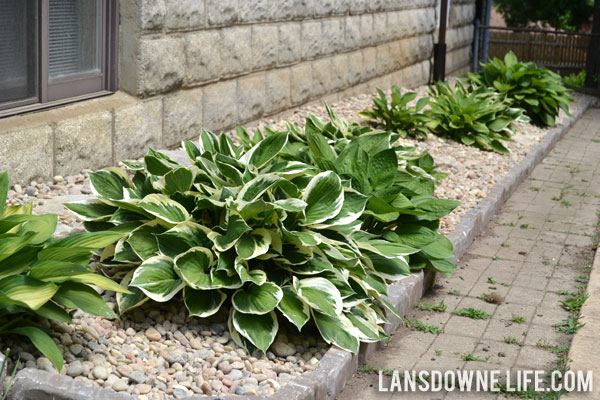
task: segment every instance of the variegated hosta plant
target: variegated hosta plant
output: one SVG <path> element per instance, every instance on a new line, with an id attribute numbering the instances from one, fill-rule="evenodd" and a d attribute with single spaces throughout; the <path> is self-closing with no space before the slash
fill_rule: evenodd
<path id="1" fill-rule="evenodd" d="M 122 235 L 114 232 L 82 233 L 59 239 L 52 238 L 57 224 L 57 216 L 53 214 L 32 215 L 32 204 L 5 207 L 8 188 L 8 174 L 3 172 L 0 176 L 0 337 L 7 335 L 19 335 L 27 337 L 60 371 L 63 364 L 63 359 L 60 351 L 43 326 L 36 322 L 40 317 L 66 323 L 71 322 L 71 318 L 64 308 L 79 309 L 92 314 L 110 318 L 117 317 L 100 296 L 90 285 L 94 285 L 109 290 L 124 292 L 126 290 L 111 280 L 96 273 L 89 265 L 92 250 L 102 248 L 118 239 Z"/>
<path id="2" fill-rule="evenodd" d="M 432 158 L 427 151 L 419 152 L 414 148 L 395 144 L 401 135 L 393 132 L 378 130 L 352 123 L 336 115 L 327 106 L 330 122 L 325 123 L 314 115 L 307 117 L 304 129 L 289 123 L 287 127 L 290 139 L 287 145 L 278 155 L 280 162 L 300 162 L 314 166 L 319 172 L 333 171 L 342 178 L 344 185 L 357 191 L 368 199 L 360 217 L 362 230 L 383 236 L 392 241 L 404 244 L 420 250 L 408 256 L 411 270 L 426 268 L 445 273 L 453 271 L 454 266 L 450 261 L 453 255 L 451 242 L 445 237 L 438 233 L 439 219 L 451 212 L 460 203 L 446 199 L 440 199 L 433 196 L 436 183 L 447 175 L 437 171 Z M 266 129 L 264 133 L 257 131 L 251 138 L 243 128 L 237 128 L 237 134 L 246 150 L 251 150 L 263 137 L 282 133 Z"/>
<path id="3" fill-rule="evenodd" d="M 360 341 L 377 341 L 385 336 L 380 325 L 385 321 L 383 309 L 388 282 L 402 279 L 411 272 L 406 257 L 420 250 L 404 243 L 392 232 L 379 227 L 371 231 L 363 230 L 362 216 L 370 198 L 352 186 L 350 180 L 331 170 L 323 171 L 308 163 L 285 160 L 280 156 L 290 142 L 290 132 L 276 133 L 260 140 L 248 151 L 236 145 L 225 135 L 218 137 L 204 130 L 199 145 L 188 142 L 183 143 L 192 165 L 181 165 L 166 155 L 150 149 L 142 163 L 125 163 L 131 174 L 121 168 L 110 168 L 90 174 L 92 188 L 98 198 L 93 202 L 67 205 L 86 221 L 86 229 L 127 231 L 119 241 L 104 250 L 101 260 L 107 269 L 119 271 L 115 276 L 135 294 L 118 294 L 117 300 L 121 314 L 149 299 L 165 303 L 180 292 L 191 315 L 207 317 L 216 313 L 226 303 L 230 307 L 229 326 L 232 337 L 237 343 L 249 349 L 266 351 L 276 337 L 279 313 L 300 329 L 312 318 L 325 340 L 353 352 L 358 351 Z M 393 178 L 398 168 L 376 158 L 368 167 L 374 176 L 379 172 L 378 182 Z"/>

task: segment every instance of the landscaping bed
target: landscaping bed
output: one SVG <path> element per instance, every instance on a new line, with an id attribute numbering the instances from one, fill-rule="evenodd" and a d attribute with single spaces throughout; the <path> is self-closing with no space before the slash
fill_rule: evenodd
<path id="1" fill-rule="evenodd" d="M 66 363 L 62 373 L 81 381 L 150 399 L 179 398 L 195 394 L 208 394 L 271 395 L 284 383 L 294 376 L 316 368 L 329 347 L 320 338 L 319 334 L 300 336 L 282 326 L 271 352 L 259 358 L 249 356 L 247 352 L 233 343 L 227 331 L 225 312 L 220 312 L 207 321 L 188 317 L 184 305 L 171 302 L 167 304 L 147 303 L 120 320 L 113 321 L 76 311 L 73 317 L 73 325 L 57 324 L 50 326 L 64 351 Z M 506 146 L 511 152 L 509 156 L 483 151 L 432 134 L 425 140 L 401 139 L 401 143 L 430 151 L 440 171 L 449 174 L 436 188 L 436 196 L 456 200 L 464 203 L 442 220 L 441 231 L 446 234 L 452 232 L 466 212 L 475 208 L 497 182 L 501 181 L 514 166 L 524 159 L 530 149 L 544 138 L 548 130 L 521 123 L 521 129 Z M 16 204 L 33 200 L 40 212 L 49 204 L 56 206 L 66 193 L 73 196 L 88 195 L 90 191 L 88 175 L 84 173 L 75 177 L 55 177 L 53 182 L 36 182 L 24 187 L 17 187 L 9 193 L 8 204 Z M 52 371 L 56 370 L 45 357 L 35 358 L 32 346 L 5 342 L 1 347 L 13 347 L 13 360 L 20 355 L 22 366 Z M 363 95 L 331 105 L 335 113 L 352 121 L 359 121 L 358 112 L 371 105 L 371 96 Z M 307 106 L 284 118 L 303 126 L 303 117 L 309 112 L 326 119 L 326 109 L 322 106 Z M 63 234 L 81 230 L 81 222 L 67 211 L 60 214 Z M 589 104 L 589 99 L 577 94 L 570 110 L 576 112 Z M 265 120 L 257 125 L 284 128 L 283 121 Z M 115 307 L 114 292 L 100 292 L 111 307 Z M 566 116 L 562 111 L 556 123 L 564 123 Z M 417 90 L 422 93 L 427 89 L 423 87 Z"/>

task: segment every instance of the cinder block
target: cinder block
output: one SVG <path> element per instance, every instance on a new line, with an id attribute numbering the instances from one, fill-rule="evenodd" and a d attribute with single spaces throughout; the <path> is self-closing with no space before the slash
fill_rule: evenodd
<path id="1" fill-rule="evenodd" d="M 311 0 L 268 0 L 268 17 L 270 21 L 287 21 L 295 19 L 303 19 L 312 17 L 313 13 Z"/>
<path id="2" fill-rule="evenodd" d="M 187 87 L 217 79 L 219 78 L 222 72 L 222 65 L 221 58 L 222 44 L 220 31 L 212 30 L 188 33 L 185 37 L 186 69 L 186 76 L 185 83 Z"/>
<path id="3" fill-rule="evenodd" d="M 377 13 L 373 15 L 373 44 L 379 44 L 388 41 L 388 13 L 382 12 L 381 13 Z"/>
<path id="4" fill-rule="evenodd" d="M 339 18 L 334 18 L 330 19 L 323 20 L 322 25 L 322 35 L 326 42 L 322 47 L 322 54 L 325 55 L 336 54 L 345 49 L 344 36 L 344 26 L 343 19 Z"/>
<path id="5" fill-rule="evenodd" d="M 113 154 L 116 162 L 129 159 L 137 158 L 145 154 L 149 147 L 160 148 L 161 144 L 162 128 L 162 102 L 161 98 L 143 101 L 139 101 L 135 103 L 115 109 L 114 119 Z"/>
<path id="6" fill-rule="evenodd" d="M 302 23 L 302 30 L 301 34 L 302 46 L 302 59 L 305 60 L 312 59 L 322 54 L 323 48 L 323 44 L 328 40 L 323 37 L 322 32 L 321 21 L 308 21 Z"/>
<path id="7" fill-rule="evenodd" d="M 242 23 L 265 21 L 268 19 L 268 4 L 267 0 L 240 1 L 236 0 L 206 0 L 207 20 L 207 25 L 210 27 L 227 26 Z"/>
<path id="8" fill-rule="evenodd" d="M 181 86 L 185 73 L 185 63 L 184 42 L 183 38 L 168 37 L 152 38 L 147 38 L 143 37 L 140 42 L 139 71 L 137 75 L 139 80 L 137 92 L 144 97 L 172 90 Z"/>
<path id="9" fill-rule="evenodd" d="M 312 96 L 316 97 L 324 95 L 329 93 L 332 88 L 331 86 L 332 80 L 332 65 L 329 57 L 322 59 L 316 60 L 312 63 L 313 85 L 313 89 Z"/>
<path id="10" fill-rule="evenodd" d="M 349 16 L 345 18 L 345 46 L 346 50 L 349 50 L 359 48 L 362 46 L 361 21 L 360 16 Z"/>
<path id="11" fill-rule="evenodd" d="M 205 7 L 204 0 L 165 0 L 166 12 L 165 25 L 167 29 L 171 31 L 182 30 L 191 30 L 203 28 L 205 19 Z"/>
<path id="12" fill-rule="evenodd" d="M 237 83 L 234 79 L 209 85 L 203 88 L 203 120 L 205 128 L 212 131 L 217 132 L 231 127 L 239 121 L 237 103 Z"/>
<path id="13" fill-rule="evenodd" d="M 283 110 L 291 106 L 290 89 L 290 68 L 283 68 L 269 71 L 266 72 L 265 79 L 266 79 L 265 108 L 265 113 L 272 113 Z"/>
<path id="14" fill-rule="evenodd" d="M 145 30 L 154 30 L 162 28 L 165 22 L 166 8 L 164 0 L 143 0 L 140 8 L 134 11 L 135 12 L 139 11 L 140 15 L 140 27 Z M 123 12 L 124 8 L 122 4 L 121 9 L 121 21 L 123 21 Z"/>
<path id="15" fill-rule="evenodd" d="M 301 23 L 291 22 L 279 26 L 279 40 L 278 61 L 278 65 L 287 65 L 298 62 L 302 57 L 301 34 Z"/>
<path id="16" fill-rule="evenodd" d="M 365 14 L 360 16 L 360 40 L 361 46 L 368 46 L 373 44 L 373 14 Z"/>
<path id="17" fill-rule="evenodd" d="M 55 164 L 54 173 L 60 175 L 69 175 L 87 169 L 98 169 L 113 164 L 112 143 L 112 115 L 108 110 L 96 113 L 87 114 L 63 120 L 57 123 L 55 130 Z"/>
<path id="18" fill-rule="evenodd" d="M 312 70 L 311 63 L 305 62 L 291 67 L 291 95 L 292 105 L 302 104 L 311 98 L 313 87 Z"/>
<path id="19" fill-rule="evenodd" d="M 362 50 L 363 58 L 363 69 L 362 80 L 368 80 L 374 78 L 377 74 L 377 52 L 375 47 L 367 47 Z"/>
<path id="20" fill-rule="evenodd" d="M 259 118 L 264 114 L 265 100 L 265 73 L 259 73 L 238 79 L 237 95 L 239 122 L 242 123 L 250 121 Z"/>
<path id="21" fill-rule="evenodd" d="M 253 62 L 251 54 L 251 27 L 247 26 L 242 26 L 238 27 L 226 28 L 221 31 L 222 37 L 221 60 L 223 68 L 223 76 L 236 76 L 251 70 Z"/>
<path id="22" fill-rule="evenodd" d="M 348 84 L 351 86 L 355 85 L 361 82 L 363 78 L 364 67 L 363 58 L 363 52 L 359 50 L 347 54 L 348 60 L 347 64 L 348 68 Z"/>
<path id="23" fill-rule="evenodd" d="M 191 89 L 193 90 L 180 91 L 168 96 L 164 97 L 164 120 L 163 145 L 167 147 L 172 147 L 178 145 L 182 140 L 189 139 L 195 139 L 199 137 L 203 123 L 203 89 Z"/>
<path id="24" fill-rule="evenodd" d="M 0 171 L 8 171 L 10 179 L 12 183 L 26 183 L 35 178 L 47 178 L 53 176 L 53 157 L 54 153 L 53 142 L 53 130 L 48 124 L 38 126 L 11 130 L 7 132 L 0 133 Z"/>
<path id="25" fill-rule="evenodd" d="M 275 25 L 256 25 L 252 27 L 252 58 L 254 62 L 254 70 L 272 67 L 276 65 L 279 56 L 278 52 L 279 44 L 279 40 L 278 27 Z"/>
<path id="26" fill-rule="evenodd" d="M 331 58 L 331 83 L 330 87 L 332 91 L 336 92 L 348 86 L 348 56 L 345 54 L 338 54 Z"/>

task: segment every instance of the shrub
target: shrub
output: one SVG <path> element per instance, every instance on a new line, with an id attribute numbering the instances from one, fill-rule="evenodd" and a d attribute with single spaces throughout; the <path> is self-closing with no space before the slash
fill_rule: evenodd
<path id="1" fill-rule="evenodd" d="M 482 86 L 494 88 L 515 107 L 523 109 L 533 122 L 540 125 L 553 126 L 560 108 L 569 115 L 568 103 L 574 100 L 568 94 L 569 90 L 564 87 L 561 77 L 557 74 L 543 67 L 538 66 L 532 62 L 519 62 L 515 54 L 511 51 L 505 55 L 504 61 L 496 58 L 482 65 L 483 70 L 478 73 L 470 73 L 466 75 L 472 85 L 478 87 Z"/>
<path id="2" fill-rule="evenodd" d="M 390 147 L 390 132 L 371 136 L 372 141 L 361 141 L 362 147 L 380 147 L 371 163 L 363 150 L 337 155 L 326 137 L 341 135 L 337 142 L 350 142 L 358 127 L 339 120 L 345 128 L 308 134 L 290 124 L 287 132 L 269 131 L 266 136 L 259 132 L 251 139 L 240 129 L 249 145 L 240 147 L 224 134 L 219 137 L 203 130 L 198 145 L 188 141 L 183 145 L 193 165 L 184 167 L 165 154 L 150 149 L 142 162 L 124 163 L 134 176 L 119 168 L 110 168 L 90 174 L 92 187 L 98 198 L 92 202 L 67 205 L 85 220 L 89 231 L 109 229 L 124 231 L 123 237 L 103 252 L 103 264 L 134 293 L 117 295 L 121 314 L 150 299 L 164 303 L 182 291 L 185 304 L 192 316 L 207 317 L 218 312 L 225 302 L 230 305 L 229 328 L 234 341 L 249 350 L 267 350 L 275 338 L 279 326 L 277 312 L 301 330 L 309 320 L 313 320 L 324 340 L 357 353 L 360 341 L 377 341 L 385 336 L 379 324 L 385 321 L 382 306 L 394 311 L 383 299 L 389 282 L 401 279 L 411 273 L 407 256 L 421 252 L 425 241 L 430 245 L 432 255 L 442 259 L 440 265 L 448 269 L 447 259 L 452 253 L 447 241 L 427 232 L 396 232 L 386 229 L 386 221 L 398 220 L 401 209 L 409 204 L 399 189 L 385 191 L 390 180 L 401 179 L 395 150 Z M 360 173 L 357 181 L 377 192 L 383 203 L 357 189 L 347 175 L 294 159 L 297 151 L 322 163 L 345 165 L 349 174 Z M 424 196 L 411 218 L 432 223 L 451 207 Z M 372 207 L 372 225 L 363 229 L 361 218 Z"/>
<path id="3" fill-rule="evenodd" d="M 450 137 L 466 145 L 473 145 L 485 150 L 489 150 L 504 154 L 509 152 L 499 140 L 509 141 L 513 133 L 515 121 L 528 121 L 523 115 L 523 111 L 517 108 L 511 108 L 507 100 L 503 99 L 498 95 L 484 88 L 473 91 L 466 87 L 458 80 L 453 87 L 447 82 L 436 82 L 434 86 L 430 86 L 430 109 L 426 114 L 428 118 L 427 126 L 436 134 Z"/>
<path id="4" fill-rule="evenodd" d="M 581 70 L 580 72 L 576 74 L 572 74 L 562 77 L 564 84 L 569 86 L 581 88 L 585 86 L 586 74 L 586 70 Z"/>
<path id="5" fill-rule="evenodd" d="M 16 334 L 28 337 L 37 348 L 60 370 L 63 364 L 62 356 L 57 346 L 42 326 L 34 321 L 40 317 L 62 322 L 70 322 L 71 318 L 64 308 L 78 308 L 89 313 L 111 318 L 116 316 L 94 289 L 88 285 L 95 285 L 108 290 L 124 292 L 123 288 L 106 277 L 97 274 L 88 266 L 92 250 L 101 248 L 113 242 L 122 235 L 115 232 L 83 233 L 60 239 L 52 239 L 57 223 L 57 216 L 52 214 L 32 215 L 32 204 L 5 207 L 8 189 L 8 174 L 5 172 L 0 175 L 0 335 Z"/>
<path id="6" fill-rule="evenodd" d="M 417 93 L 412 92 L 408 92 L 403 95 L 397 86 L 392 86 L 391 101 L 389 104 L 385 93 L 379 89 L 377 89 L 379 96 L 373 98 L 374 106 L 358 114 L 362 117 L 372 120 L 375 126 L 380 127 L 388 131 L 396 132 L 403 138 L 407 136 L 426 138 L 429 131 L 425 125 L 426 117 L 420 113 L 430 100 L 426 97 L 419 99 L 414 106 L 407 105 L 417 98 Z"/>

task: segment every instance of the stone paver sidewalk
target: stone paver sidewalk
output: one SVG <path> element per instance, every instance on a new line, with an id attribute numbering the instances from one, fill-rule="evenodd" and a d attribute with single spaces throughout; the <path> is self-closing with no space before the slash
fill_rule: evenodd
<path id="1" fill-rule="evenodd" d="M 600 109 L 589 109 L 548 156 L 521 185 L 489 225 L 484 234 L 477 238 L 450 277 L 438 276 L 434 292 L 421 301 L 432 306 L 442 303 L 447 307 L 443 312 L 415 310 L 406 318 L 411 326 L 416 321 L 431 327 L 442 329 L 442 333 L 425 333 L 414 328 L 404 327 L 398 330 L 384 349 L 375 353 L 339 396 L 338 400 L 365 399 L 485 399 L 504 398 L 502 394 L 453 392 L 423 393 L 378 393 L 378 370 L 410 370 L 491 369 L 502 370 L 529 369 L 550 371 L 562 367 L 573 335 L 561 332 L 554 325 L 567 320 L 571 314 L 560 305 L 562 300 L 575 297 L 586 283 L 593 258 L 598 219 L 597 212 L 600 208 Z M 474 319 L 452 313 L 465 307 L 483 311 L 490 316 L 484 319 Z M 483 301 L 482 296 L 493 294 L 490 302 Z"/>

